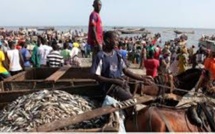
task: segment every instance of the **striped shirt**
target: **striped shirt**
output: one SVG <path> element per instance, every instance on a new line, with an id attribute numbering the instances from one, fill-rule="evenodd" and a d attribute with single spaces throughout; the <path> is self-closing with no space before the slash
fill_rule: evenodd
<path id="1" fill-rule="evenodd" d="M 48 66 L 51 67 L 61 67 L 63 63 L 63 57 L 61 56 L 59 51 L 53 51 L 47 56 Z"/>

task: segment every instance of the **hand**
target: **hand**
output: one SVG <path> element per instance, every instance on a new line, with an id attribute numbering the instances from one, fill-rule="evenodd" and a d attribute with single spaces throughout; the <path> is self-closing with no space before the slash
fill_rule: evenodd
<path id="1" fill-rule="evenodd" d="M 149 84 L 153 84 L 154 83 L 154 79 L 150 76 L 142 76 L 143 82 Z"/>
<path id="2" fill-rule="evenodd" d="M 208 92 L 212 94 L 215 93 L 215 87 L 210 87 L 212 88 L 208 88 Z"/>
<path id="3" fill-rule="evenodd" d="M 126 88 L 127 85 L 126 80 L 124 80 L 116 79 L 115 81 L 117 85 L 122 86 L 120 87 Z"/>
<path id="4" fill-rule="evenodd" d="M 143 82 L 149 85 L 154 85 L 155 84 L 154 80 L 153 80 L 149 78 L 145 78 L 144 80 L 143 78 Z"/>

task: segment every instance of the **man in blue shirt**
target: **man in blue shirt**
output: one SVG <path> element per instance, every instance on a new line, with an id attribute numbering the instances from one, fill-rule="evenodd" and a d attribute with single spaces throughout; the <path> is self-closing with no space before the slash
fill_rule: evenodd
<path id="1" fill-rule="evenodd" d="M 143 76 L 135 74 L 128 70 L 123 59 L 118 51 L 114 50 L 114 46 L 118 44 L 118 38 L 116 33 L 112 31 L 107 31 L 104 35 L 104 44 L 103 50 L 99 51 L 93 60 L 92 66 L 91 68 L 91 72 L 94 76 L 95 79 L 100 82 L 101 89 L 104 91 L 104 95 L 109 95 L 121 101 L 125 101 L 125 100 L 133 98 L 129 88 L 128 84 L 124 78 L 123 78 L 125 75 L 131 78 L 149 83 L 153 80 L 150 76 Z"/>

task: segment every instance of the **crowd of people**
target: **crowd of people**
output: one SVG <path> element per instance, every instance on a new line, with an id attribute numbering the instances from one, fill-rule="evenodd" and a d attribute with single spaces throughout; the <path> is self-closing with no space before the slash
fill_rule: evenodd
<path id="1" fill-rule="evenodd" d="M 153 82 L 154 78 L 160 75 L 168 75 L 171 81 L 173 77 L 186 71 L 187 68 L 194 68 L 198 65 L 204 63 L 204 59 L 206 59 L 208 65 L 206 66 L 212 73 L 214 77 L 215 65 L 212 69 L 208 64 L 212 64 L 213 59 L 207 59 L 210 55 L 210 51 L 204 49 L 200 46 L 195 53 L 197 45 L 193 45 L 189 48 L 187 44 L 188 37 L 186 35 L 182 35 L 178 38 L 163 43 L 161 34 L 157 33 L 153 36 L 145 35 L 130 37 L 119 37 L 118 33 L 114 31 L 103 31 L 102 22 L 99 12 L 100 12 L 102 5 L 101 0 L 95 0 L 93 4 L 94 9 L 89 18 L 88 34 L 86 35 L 81 31 L 69 32 L 47 31 L 39 34 L 34 31 L 23 32 L 23 30 L 15 31 L 8 31 L 4 29 L 0 29 L 0 76 L 1 80 L 9 77 L 27 69 L 34 67 L 45 67 L 81 66 L 81 62 L 80 57 L 85 58 L 92 58 L 91 74 L 93 74 L 95 79 L 100 83 L 101 88 L 104 92 L 105 95 L 109 95 L 121 101 L 133 98 L 133 96 L 130 91 L 127 81 L 125 80 L 125 76 L 148 83 Z M 146 69 L 146 75 L 133 74 L 128 68 L 130 63 L 139 64 L 139 69 Z M 201 38 L 201 40 L 210 39 L 214 39 L 214 37 L 209 38 L 205 36 Z M 132 109 L 128 109 L 127 114 L 131 113 Z"/>
<path id="2" fill-rule="evenodd" d="M 22 29 L 18 31 L 9 31 L 4 29 L 0 29 L 1 65 L 0 72 L 2 79 L 18 73 L 26 69 L 33 67 L 51 67 L 74 66 L 80 66 L 81 62 L 80 57 L 85 58 L 93 57 L 104 47 L 102 22 L 98 12 L 101 10 L 101 3 L 99 0 L 95 0 L 93 5 L 94 9 L 89 18 L 88 38 L 82 31 L 71 31 L 67 32 L 51 31 L 46 31 L 40 34 L 35 31 L 25 31 Z M 191 48 L 187 48 L 187 36 L 183 35 L 173 40 L 168 41 L 163 45 L 161 34 L 159 32 L 153 36 L 146 35 L 130 37 L 120 37 L 117 44 L 113 48 L 118 51 L 128 67 L 130 63 L 139 64 L 139 69 L 146 69 L 146 74 L 154 78 L 160 73 L 171 73 L 175 75 L 179 74 L 185 71 L 187 66 L 192 63 L 194 68 L 198 63 L 202 63 L 204 58 L 208 54 L 200 48 L 195 54 L 194 51 L 195 47 L 194 44 Z"/>
<path id="3" fill-rule="evenodd" d="M 16 74 L 24 70 L 34 67 L 51 67 L 74 66 L 80 66 L 81 64 L 80 57 L 90 57 L 90 49 L 87 50 L 87 46 L 86 39 L 80 34 L 73 34 L 73 36 L 67 36 L 62 33 L 60 34 L 55 31 L 49 32 L 51 31 L 46 31 L 40 34 L 34 31 L 25 33 L 18 31 L 9 31 L 1 28 L 0 35 L 0 60 L 1 58 L 0 67 L 0 71 L 1 79 L 3 79 Z"/>
<path id="4" fill-rule="evenodd" d="M 139 68 L 142 69 L 146 69 L 146 74 L 151 76 L 154 77 L 158 76 L 159 73 L 170 73 L 174 76 L 184 72 L 187 68 L 194 68 L 198 65 L 202 64 L 204 59 L 207 55 L 207 51 L 203 50 L 202 47 L 196 48 L 198 46 L 194 45 L 193 45 L 189 48 L 187 44 L 188 37 L 186 35 L 182 35 L 178 38 L 176 38 L 172 40 L 166 41 L 163 45 L 161 38 L 162 40 L 161 34 L 158 33 L 153 36 L 144 36 L 138 37 L 138 36 L 127 38 L 129 37 L 121 38 L 119 40 L 119 44 L 114 48 L 117 50 L 121 53 L 122 57 L 128 61 L 128 65 L 130 63 L 139 64 Z"/>

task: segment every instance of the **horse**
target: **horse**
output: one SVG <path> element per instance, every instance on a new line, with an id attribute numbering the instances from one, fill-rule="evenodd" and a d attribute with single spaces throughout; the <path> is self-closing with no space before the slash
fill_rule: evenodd
<path id="1" fill-rule="evenodd" d="M 189 69 L 182 73 L 178 75 L 173 77 L 173 82 L 175 87 L 181 89 L 187 90 L 185 91 L 178 90 L 173 90 L 173 94 L 175 94 L 181 96 L 185 95 L 187 92 L 186 91 L 188 91 L 190 91 L 195 86 L 199 79 L 202 73 L 202 69 L 198 69 L 194 68 L 196 69 Z M 136 91 L 136 92 L 140 94 L 144 94 L 154 96 L 158 96 L 162 91 L 160 90 L 166 90 L 163 92 L 170 92 L 170 89 L 168 89 L 158 86 L 154 85 L 156 86 L 149 85 L 145 85 L 143 86 L 139 86 Z M 169 86 L 169 81 L 166 76 L 162 75 L 158 75 L 154 80 L 155 80 L 155 84 L 164 85 Z"/>
<path id="2" fill-rule="evenodd" d="M 212 125 L 211 129 L 207 122 L 205 127 L 197 126 L 191 119 L 190 121 L 190 116 L 186 114 L 188 113 L 186 109 L 183 109 L 169 108 L 165 106 L 147 106 L 141 110 L 135 115 L 128 117 L 125 121 L 125 127 L 127 132 L 201 132 L 214 131 Z M 213 112 L 209 114 L 213 116 L 214 119 L 215 115 L 214 117 L 215 112 L 211 109 L 209 110 Z M 204 116 L 206 120 L 206 118 L 208 117 Z"/>

